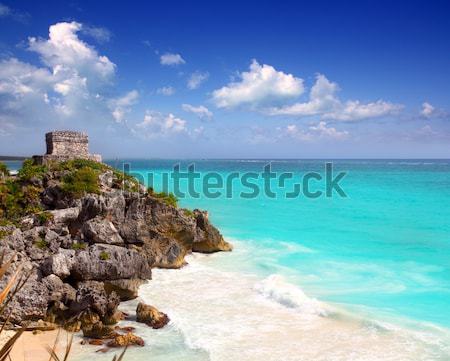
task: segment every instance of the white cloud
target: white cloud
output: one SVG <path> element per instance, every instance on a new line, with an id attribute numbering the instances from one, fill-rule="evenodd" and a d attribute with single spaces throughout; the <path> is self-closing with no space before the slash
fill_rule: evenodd
<path id="1" fill-rule="evenodd" d="M 209 78 L 209 73 L 207 72 L 201 72 L 197 71 L 193 73 L 192 73 L 188 80 L 187 85 L 188 88 L 192 90 L 199 88 L 200 85 Z"/>
<path id="2" fill-rule="evenodd" d="M 435 110 L 435 107 L 430 104 L 431 103 L 425 102 L 422 105 L 422 109 L 421 113 L 424 117 L 428 117 L 427 118 L 432 116 Z"/>
<path id="3" fill-rule="evenodd" d="M 167 96 L 171 96 L 171 95 L 175 94 L 176 90 L 171 86 L 165 86 L 157 89 L 157 93 L 163 95 Z"/>
<path id="4" fill-rule="evenodd" d="M 171 113 L 165 115 L 159 112 L 153 111 L 147 111 L 143 121 L 137 124 L 133 130 L 136 135 L 141 136 L 145 138 L 151 138 L 159 136 L 167 136 L 172 134 L 176 134 L 183 133 L 187 131 L 186 125 L 186 121 L 182 119 L 177 117 Z"/>
<path id="5" fill-rule="evenodd" d="M 283 130 L 285 135 L 298 140 L 307 142 L 325 138 L 326 139 L 342 140 L 347 138 L 349 135 L 348 131 L 340 131 L 333 127 L 329 127 L 326 122 L 320 121 L 318 124 L 309 126 L 306 130 L 300 129 L 297 125 L 293 124 L 289 125 Z"/>
<path id="6" fill-rule="evenodd" d="M 255 106 L 267 101 L 298 96 L 304 92 L 303 80 L 295 77 L 291 74 L 287 74 L 277 70 L 273 67 L 265 64 L 261 65 L 254 59 L 251 64 L 248 72 L 242 72 L 240 75 L 240 81 L 230 83 L 226 86 L 216 90 L 213 93 L 213 100 L 219 108 L 232 108 L 244 104 Z"/>
<path id="7" fill-rule="evenodd" d="M 40 123 L 49 125 L 67 121 L 80 122 L 94 120 L 98 122 L 115 119 L 121 119 L 128 110 L 127 102 L 131 103 L 134 93 L 130 92 L 128 96 L 116 99 L 109 96 L 101 95 L 110 93 L 115 74 L 115 65 L 105 56 L 100 54 L 91 46 L 78 38 L 77 34 L 82 28 L 81 24 L 73 22 L 53 24 L 49 30 L 49 39 L 42 39 L 30 38 L 28 50 L 35 52 L 39 55 L 43 65 L 39 66 L 26 63 L 14 58 L 0 61 L 0 128 L 10 124 L 26 127 L 39 126 Z"/>
<path id="8" fill-rule="evenodd" d="M 354 121 L 383 116 L 396 113 L 403 108 L 401 105 L 391 103 L 380 100 L 368 103 L 361 103 L 359 100 L 342 102 L 337 95 L 339 88 L 337 84 L 328 80 L 324 75 L 318 73 L 315 83 L 311 89 L 308 102 L 298 102 L 294 104 L 281 107 L 274 107 L 265 111 L 270 115 L 284 115 L 300 117 L 311 116 L 319 116 L 324 119 L 329 119 L 343 121 Z"/>
<path id="9" fill-rule="evenodd" d="M 185 61 L 180 54 L 168 53 L 164 53 L 166 54 L 161 55 L 160 59 L 160 63 L 163 65 L 170 65 L 168 66 L 184 64 L 186 63 Z"/>
<path id="10" fill-rule="evenodd" d="M 182 108 L 184 111 L 193 113 L 197 115 L 200 119 L 204 119 L 208 120 L 212 119 L 213 115 L 213 114 L 209 109 L 202 105 L 196 107 L 189 104 L 184 104 L 183 103 Z"/>
<path id="11" fill-rule="evenodd" d="M 103 27 L 99 27 L 83 25 L 82 30 L 83 34 L 84 34 L 93 38 L 98 42 L 101 43 L 105 43 L 110 41 L 112 36 L 111 32 L 107 29 Z"/>
<path id="12" fill-rule="evenodd" d="M 70 70 L 86 76 L 107 80 L 115 75 L 115 64 L 110 61 L 106 56 L 99 55 L 95 49 L 78 38 L 77 34 L 82 28 L 82 24 L 75 22 L 69 23 L 60 23 L 50 26 L 49 33 L 49 39 L 39 39 L 32 37 L 29 38 L 29 49 L 38 53 L 41 57 L 42 62 L 56 71 L 63 71 Z"/>
<path id="13" fill-rule="evenodd" d="M 130 107 L 136 103 L 138 99 L 139 95 L 138 91 L 132 90 L 122 97 L 114 99 L 110 102 L 110 106 L 112 110 L 112 115 L 116 122 L 120 123 L 125 120 L 125 115 L 130 112 Z"/>

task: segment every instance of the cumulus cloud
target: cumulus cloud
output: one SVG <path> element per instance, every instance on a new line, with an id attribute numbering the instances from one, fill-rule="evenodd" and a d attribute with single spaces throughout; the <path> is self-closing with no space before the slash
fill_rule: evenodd
<path id="1" fill-rule="evenodd" d="M 264 64 L 259 64 L 256 60 L 252 60 L 249 71 L 239 74 L 240 80 L 236 82 L 232 82 L 225 86 L 213 92 L 213 100 L 219 108 L 231 108 L 246 104 L 254 107 L 264 102 L 273 100 L 298 96 L 304 92 L 303 80 L 292 75 L 277 70 L 272 66 Z"/>
<path id="2" fill-rule="evenodd" d="M 157 89 L 157 94 L 163 95 L 166 96 L 170 96 L 174 94 L 175 94 L 176 90 L 171 86 L 165 86 Z"/>
<path id="3" fill-rule="evenodd" d="M 160 63 L 163 65 L 167 65 L 171 66 L 184 64 L 186 63 L 185 61 L 180 54 L 168 53 L 166 53 L 160 56 Z"/>
<path id="4" fill-rule="evenodd" d="M 151 138 L 159 136 L 167 136 L 173 134 L 185 133 L 187 130 L 186 125 L 186 121 L 182 119 L 175 116 L 174 114 L 170 113 L 166 115 L 159 112 L 153 111 L 148 110 L 145 115 L 143 121 L 137 124 L 136 125 L 133 130 L 134 133 L 145 138 Z"/>
<path id="5" fill-rule="evenodd" d="M 120 123 L 125 120 L 125 115 L 130 112 L 130 107 L 136 103 L 138 99 L 139 95 L 138 91 L 132 90 L 125 95 L 116 99 L 111 100 L 110 105 L 112 111 L 112 115 L 116 122 Z"/>
<path id="6" fill-rule="evenodd" d="M 348 131 L 340 131 L 333 127 L 328 126 L 325 121 L 321 121 L 315 125 L 311 125 L 305 130 L 298 127 L 297 125 L 293 124 L 288 125 L 283 131 L 284 135 L 288 136 L 295 139 L 302 141 L 312 141 L 325 138 L 326 139 L 342 140 L 347 138 L 349 135 Z"/>
<path id="7" fill-rule="evenodd" d="M 325 119 L 344 121 L 355 121 L 383 116 L 396 113 L 403 108 L 401 105 L 379 100 L 375 102 L 363 103 L 357 100 L 350 100 L 343 103 L 337 95 L 339 88 L 337 84 L 328 80 L 324 75 L 318 74 L 315 82 L 310 91 L 308 102 L 298 102 L 294 104 L 281 107 L 275 107 L 265 110 L 268 115 L 285 115 L 298 117 L 315 116 L 319 116 Z"/>
<path id="8" fill-rule="evenodd" d="M 103 94 L 110 94 L 115 75 L 115 64 L 104 55 L 99 54 L 95 48 L 81 40 L 77 34 L 82 30 L 82 25 L 75 22 L 63 22 L 50 26 L 48 39 L 37 38 L 33 37 L 29 38 L 28 50 L 37 53 L 43 65 L 39 66 L 33 65 L 14 58 L 7 59 L 0 61 L 0 129 L 11 129 L 11 124 L 17 127 L 27 127 L 38 126 L 39 122 L 47 124 L 63 121 L 70 121 L 77 122 L 94 120 L 98 122 L 115 119 L 117 121 L 123 120 L 128 108 L 137 98 L 137 92 L 133 91 L 120 98 L 112 98 Z"/>
<path id="9" fill-rule="evenodd" d="M 207 72 L 201 72 L 197 71 L 193 73 L 192 73 L 187 82 L 187 87 L 192 90 L 199 88 L 200 85 L 209 78 L 209 73 Z"/>
<path id="10" fill-rule="evenodd" d="M 50 26 L 49 33 L 49 39 L 40 39 L 33 37 L 29 37 L 29 49 L 39 54 L 43 63 L 50 67 L 55 71 L 64 71 L 68 70 L 96 78 L 100 78 L 103 80 L 107 80 L 115 74 L 115 65 L 105 55 L 99 55 L 95 49 L 79 39 L 77 34 L 82 28 L 82 24 L 75 22 L 69 23 L 60 23 Z"/>
<path id="11" fill-rule="evenodd" d="M 213 115 L 213 114 L 209 109 L 202 105 L 196 107 L 189 104 L 184 104 L 183 103 L 182 108 L 184 111 L 193 113 L 199 117 L 199 118 L 204 120 L 208 120 L 212 119 Z"/>
<path id="12" fill-rule="evenodd" d="M 425 102 L 422 105 L 421 115 L 428 118 L 432 116 L 435 111 L 435 107 L 430 104 L 431 103 Z"/>

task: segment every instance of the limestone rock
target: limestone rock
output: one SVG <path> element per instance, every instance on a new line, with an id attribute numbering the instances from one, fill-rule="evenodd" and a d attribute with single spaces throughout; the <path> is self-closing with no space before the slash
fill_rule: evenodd
<path id="1" fill-rule="evenodd" d="M 154 266 L 162 268 L 180 268 L 186 264 L 184 258 L 187 252 L 186 248 L 182 246 L 179 242 L 174 239 L 162 236 L 157 235 L 149 240 L 145 242 L 142 247 L 142 251 L 151 259 Z"/>
<path id="2" fill-rule="evenodd" d="M 67 223 L 75 221 L 78 217 L 80 212 L 80 208 L 78 207 L 74 207 L 70 208 L 53 210 L 49 211 L 53 216 L 53 222 L 57 224 L 63 223 Z"/>
<path id="3" fill-rule="evenodd" d="M 66 277 L 70 276 L 72 268 L 76 261 L 76 253 L 74 250 L 60 249 L 58 253 L 50 256 L 43 261 L 41 265 L 41 269 L 44 275 L 49 275 L 53 274 L 64 280 Z"/>
<path id="4" fill-rule="evenodd" d="M 84 236 L 85 241 L 89 243 L 100 243 L 116 245 L 122 245 L 124 242 L 120 235 L 118 231 L 112 222 L 103 218 L 97 217 L 92 219 L 85 222 L 82 228 L 82 232 Z"/>
<path id="5" fill-rule="evenodd" d="M 111 326 L 105 326 L 100 320 L 99 322 L 92 324 L 83 326 L 82 328 L 83 336 L 86 337 L 96 339 L 110 339 L 112 338 L 117 334 Z"/>
<path id="6" fill-rule="evenodd" d="M 153 328 L 158 329 L 164 327 L 169 321 L 169 317 L 164 313 L 159 311 L 154 307 L 143 303 L 139 303 L 136 310 L 136 321 L 139 322 L 144 323 Z"/>
<path id="7" fill-rule="evenodd" d="M 117 280 L 110 280 L 104 282 L 104 286 L 107 293 L 115 292 L 119 297 L 121 301 L 126 301 L 131 300 L 137 298 L 138 294 L 138 290 L 140 286 L 147 282 L 141 279 L 119 279 Z"/>
<path id="8" fill-rule="evenodd" d="M 218 228 L 213 227 L 209 221 L 206 213 L 196 210 L 194 211 L 198 233 L 198 237 L 192 245 L 192 251 L 196 252 L 209 253 L 221 251 L 231 251 L 232 247 L 229 243 L 224 240 L 223 237 L 217 229 Z"/>
<path id="9" fill-rule="evenodd" d="M 71 266 L 71 277 L 77 280 L 97 280 L 102 281 L 134 278 L 147 279 L 151 279 L 151 266 L 145 256 L 134 250 L 112 245 L 95 244 L 84 250 L 78 252 L 75 257 L 75 261 Z"/>
<path id="10" fill-rule="evenodd" d="M 76 315 L 83 313 L 97 314 L 101 319 L 106 317 L 115 313 L 120 302 L 119 298 L 115 293 L 107 294 L 104 289 L 103 283 L 95 281 L 88 281 L 84 282 L 79 282 L 75 299 L 70 305 L 70 310 L 71 314 Z"/>
<path id="11" fill-rule="evenodd" d="M 110 341 L 107 344 L 108 347 L 123 347 L 133 345 L 141 346 L 142 348 L 145 344 L 144 341 L 141 337 L 137 336 L 130 332 L 127 333 L 123 335 L 117 335 Z"/>

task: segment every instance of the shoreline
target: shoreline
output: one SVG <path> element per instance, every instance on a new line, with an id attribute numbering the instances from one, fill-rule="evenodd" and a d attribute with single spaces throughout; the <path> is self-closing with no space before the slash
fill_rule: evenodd
<path id="1" fill-rule="evenodd" d="M 247 361 L 260 360 L 264 353 L 267 361 L 279 359 L 297 361 L 296 355 L 303 354 L 302 360 L 347 360 L 350 354 L 358 355 L 358 360 L 387 360 L 406 361 L 431 359 L 436 360 L 447 360 L 443 357 L 429 358 L 433 352 L 449 354 L 450 350 L 439 350 L 439 342 L 435 336 L 444 336 L 442 330 L 428 328 L 420 330 L 365 317 L 351 309 L 338 307 L 303 295 L 305 304 L 296 307 L 286 305 L 286 299 L 291 295 L 297 296 L 302 290 L 296 286 L 288 292 L 283 287 L 279 290 L 284 299 L 275 298 L 274 290 L 265 294 L 256 286 L 266 279 L 247 273 L 224 271 L 221 266 L 222 261 L 228 262 L 235 255 L 217 254 L 212 255 L 190 254 L 187 259 L 189 264 L 181 269 L 156 269 L 153 280 L 139 289 L 139 300 L 152 303 L 171 317 L 171 322 L 165 329 L 157 330 L 140 329 L 135 332 L 146 340 L 146 349 L 132 348 L 132 359 L 144 360 L 149 351 L 155 361 L 178 360 L 174 354 L 188 355 L 182 360 L 213 360 L 224 361 L 234 358 Z M 83 348 L 77 361 L 95 353 L 95 348 Z M 120 307 L 127 311 L 134 307 L 136 300 L 123 303 Z M 323 313 L 317 304 L 328 312 Z M 282 287 L 295 286 L 287 283 Z M 328 340 L 327 345 L 320 340 Z M 105 356 L 112 355 L 109 351 Z"/>
<path id="2" fill-rule="evenodd" d="M 44 331 L 36 333 L 32 331 L 25 331 L 16 342 L 13 347 L 10 354 L 10 358 L 14 361 L 45 360 L 48 360 L 50 356 L 49 352 L 47 351 L 47 347 L 53 348 L 58 334 L 58 330 L 53 330 L 51 331 Z M 59 355 L 65 347 L 66 335 L 67 334 L 63 329 L 61 332 L 56 350 Z M 2 344 L 10 337 L 14 334 L 14 331 L 5 331 L 0 342 Z"/>
<path id="3" fill-rule="evenodd" d="M 286 300 L 290 295 L 284 290 L 284 299 L 277 299 L 273 293 L 266 293 L 254 285 L 250 291 L 258 291 L 252 297 L 263 302 L 264 311 L 271 310 L 271 314 L 274 319 L 281 318 L 285 324 L 286 329 L 279 328 L 278 332 L 288 337 L 290 333 L 294 334 L 293 340 L 309 339 L 312 343 L 317 342 L 307 333 L 312 333 L 322 337 L 350 332 L 355 337 L 360 331 L 361 324 L 370 331 L 361 340 L 341 340 L 341 348 L 353 349 L 353 343 L 359 345 L 357 349 L 364 347 L 376 353 L 383 351 L 373 346 L 380 341 L 386 347 L 393 347 L 390 338 L 395 338 L 396 342 L 404 342 L 409 339 L 408 334 L 414 335 L 417 342 L 419 331 L 399 324 L 387 322 L 352 311 L 351 307 L 341 307 L 306 297 L 305 301 L 313 300 L 322 306 L 326 313 L 312 309 L 301 308 L 287 305 Z M 196 279 L 206 274 L 213 273 L 210 279 L 205 280 L 205 288 L 214 287 L 211 282 L 217 282 L 221 279 L 227 282 L 241 274 L 247 280 L 252 280 L 248 285 L 260 284 L 266 280 L 255 274 L 225 271 L 221 270 L 221 261 L 230 262 L 226 257 L 233 258 L 233 254 L 217 254 L 209 255 L 193 253 L 187 256 L 188 265 L 180 269 L 155 269 L 155 277 L 147 284 L 140 287 L 138 298 L 130 301 L 122 302 L 119 308 L 128 311 L 132 310 L 139 301 L 150 302 L 173 317 L 173 321 L 169 324 L 167 329 L 153 330 L 137 323 L 133 318 L 119 322 L 120 326 L 137 326 L 136 334 L 144 338 L 147 347 L 141 348 L 132 347 L 126 352 L 130 354 L 131 359 L 140 358 L 141 352 L 150 353 L 154 351 L 154 343 L 161 339 L 173 337 L 176 332 L 181 332 L 187 339 L 179 339 L 184 345 L 171 345 L 175 347 L 185 347 L 193 352 L 192 360 L 206 360 L 203 355 L 197 358 L 197 354 L 210 354 L 211 350 L 207 350 L 190 339 L 188 331 L 183 330 L 183 326 L 179 322 L 180 313 L 168 311 L 173 306 L 166 302 L 161 301 L 152 289 L 160 289 L 160 292 L 169 291 L 161 286 L 177 288 L 177 279 L 194 284 Z M 31 332 L 24 333 L 15 346 L 11 354 L 12 360 L 47 360 L 49 356 L 45 346 L 52 347 L 58 331 L 44 331 L 35 335 Z M 78 361 L 94 355 L 101 360 L 108 360 L 123 349 L 111 349 L 103 355 L 98 353 L 99 347 L 88 345 L 80 345 L 83 336 L 78 333 L 74 337 L 71 360 Z M 58 350 L 63 352 L 67 333 L 63 331 L 61 335 Z M 261 355 L 255 358 L 244 351 L 240 350 L 243 356 L 242 360 L 257 360 Z M 234 309 L 244 315 L 240 322 L 242 328 L 247 321 L 245 311 Z M 297 321 L 301 327 L 307 326 L 306 330 L 291 328 Z M 315 352 L 327 351 L 325 345 L 319 345 Z M 244 292 L 245 287 L 249 291 L 246 283 L 242 283 L 241 288 L 235 288 L 240 292 Z M 413 358 L 389 358 L 385 360 L 413 360 Z M 360 360 L 377 360 L 377 358 L 369 358 L 361 355 Z M 239 252 L 239 243 L 234 238 L 233 243 Z M 233 297 L 231 296 L 227 299 L 222 302 L 233 303 Z M 224 314 L 216 313 L 212 319 L 220 318 Z M 274 335 L 274 341 L 282 343 L 284 339 L 279 339 Z M 234 314 L 229 314 L 227 318 L 232 321 Z M 248 340 L 247 348 L 252 349 L 252 344 Z M 208 328 L 206 318 L 203 323 L 203 327 Z M 286 318 L 288 316 L 296 320 L 294 323 Z M 287 353 L 295 351 L 295 346 L 292 350 L 284 349 Z M 439 327 L 434 325 L 437 331 L 444 331 Z M 270 347 L 265 350 L 270 351 L 271 344 L 262 344 Z M 423 352 L 418 345 L 416 352 Z M 186 310 L 180 314 L 184 316 L 188 314 Z M 302 317 L 302 313 L 308 315 L 307 319 Z M 268 325 L 260 324 L 263 330 Z M 216 360 L 227 360 L 220 356 Z M 255 309 L 259 306 L 257 302 L 254 305 Z M 228 341 L 223 337 L 224 345 Z M 295 359 L 286 357 L 286 361 Z M 157 353 L 155 360 L 160 360 Z M 207 298 L 211 295 L 207 294 L 203 297 Z M 444 360 L 439 357 L 435 360 Z M 190 277 L 185 277 L 185 272 Z M 233 356 L 235 351 L 230 351 Z M 252 293 L 246 293 L 247 297 Z M 414 321 L 417 325 L 420 321 Z M 321 358 L 317 360 L 327 360 Z M 171 297 L 175 299 L 180 297 Z"/>

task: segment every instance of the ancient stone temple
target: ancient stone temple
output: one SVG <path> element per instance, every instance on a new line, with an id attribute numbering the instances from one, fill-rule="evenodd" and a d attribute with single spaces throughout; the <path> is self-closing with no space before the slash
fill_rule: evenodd
<path id="1" fill-rule="evenodd" d="M 46 143 L 47 151 L 45 155 L 39 156 L 32 156 L 36 164 L 45 164 L 52 161 L 64 161 L 72 159 L 87 159 L 101 162 L 101 156 L 96 154 L 90 154 L 88 147 L 88 136 L 84 133 L 72 131 L 54 131 L 46 134 Z"/>

